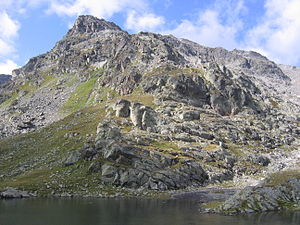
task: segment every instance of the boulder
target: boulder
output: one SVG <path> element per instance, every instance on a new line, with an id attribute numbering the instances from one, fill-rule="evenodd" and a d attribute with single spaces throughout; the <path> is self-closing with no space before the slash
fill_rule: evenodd
<path id="1" fill-rule="evenodd" d="M 32 196 L 32 195 L 25 191 L 21 191 L 11 187 L 10 187 L 6 189 L 6 191 L 0 193 L 0 198 L 10 199 L 13 198 L 27 198 Z"/>
<path id="2" fill-rule="evenodd" d="M 64 166 L 69 166 L 74 164 L 79 161 L 82 157 L 82 155 L 80 151 L 78 150 L 73 152 L 72 152 L 67 159 L 66 159 L 64 164 L 66 165 Z"/>
<path id="3" fill-rule="evenodd" d="M 179 115 L 179 118 L 184 121 L 186 121 L 199 120 L 200 118 L 200 111 L 185 111 L 183 112 Z"/>
<path id="4" fill-rule="evenodd" d="M 106 120 L 98 124 L 97 128 L 97 132 L 96 141 L 99 140 L 105 140 L 109 139 L 113 140 L 117 140 L 121 138 L 121 132 L 119 128 L 114 124 L 114 121 L 110 120 Z"/>
<path id="5" fill-rule="evenodd" d="M 138 127 L 138 128 L 143 130 L 154 129 L 154 128 L 156 124 L 155 113 L 153 109 L 151 107 L 145 106 L 139 103 L 132 103 L 131 106 L 130 117 L 132 122 L 134 126 Z"/>
<path id="6" fill-rule="evenodd" d="M 269 158 L 265 156 L 259 155 L 261 156 L 258 156 L 254 157 L 253 162 L 261 165 L 262 166 L 268 166 L 270 163 L 271 162 Z"/>
<path id="7" fill-rule="evenodd" d="M 103 164 L 101 168 L 101 181 L 103 181 L 105 183 L 116 183 L 114 182 L 118 179 L 119 175 L 118 172 L 118 168 L 110 164 Z"/>
<path id="8" fill-rule="evenodd" d="M 130 113 L 130 107 L 131 103 L 127 100 L 123 99 L 118 100 L 115 104 L 114 107 L 113 107 L 116 112 L 116 116 L 119 117 L 125 117 L 123 118 L 129 117 Z"/>

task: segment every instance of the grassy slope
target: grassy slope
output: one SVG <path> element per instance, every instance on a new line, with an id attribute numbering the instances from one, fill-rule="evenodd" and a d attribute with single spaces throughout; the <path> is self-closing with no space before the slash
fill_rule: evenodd
<path id="1" fill-rule="evenodd" d="M 105 112 L 103 105 L 94 107 L 84 108 L 78 113 L 72 114 L 62 120 L 52 124 L 38 131 L 5 139 L 0 139 L 0 170 L 2 175 L 0 179 L 0 189 L 4 189 L 7 186 L 14 186 L 22 189 L 39 190 L 43 193 L 47 193 L 51 190 L 55 190 L 71 185 L 75 182 L 85 184 L 93 183 L 94 176 L 86 174 L 88 165 L 86 162 L 82 162 L 80 168 L 73 166 L 67 168 L 63 166 L 63 162 L 71 152 L 80 149 L 87 140 L 89 135 L 95 135 L 97 124 L 104 118 Z M 76 134 L 76 136 L 66 138 L 64 134 Z"/>

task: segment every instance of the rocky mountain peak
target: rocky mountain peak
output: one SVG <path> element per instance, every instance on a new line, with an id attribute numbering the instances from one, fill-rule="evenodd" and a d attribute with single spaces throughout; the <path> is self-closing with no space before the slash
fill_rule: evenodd
<path id="1" fill-rule="evenodd" d="M 90 15 L 80 15 L 75 22 L 73 27 L 72 28 L 68 33 L 70 35 L 72 35 L 80 33 L 93 33 L 105 30 L 121 30 L 121 28 L 112 22 L 109 22 L 103 19 L 100 19 Z"/>

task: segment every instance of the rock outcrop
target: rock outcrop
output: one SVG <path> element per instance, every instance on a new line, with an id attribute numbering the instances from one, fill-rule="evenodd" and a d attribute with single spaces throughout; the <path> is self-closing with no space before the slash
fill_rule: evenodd
<path id="1" fill-rule="evenodd" d="M 207 181 L 208 176 L 199 163 L 194 160 L 186 160 L 164 154 L 154 149 L 149 148 L 146 143 L 137 143 L 134 136 L 123 134 L 113 121 L 109 120 L 100 123 L 97 129 L 97 134 L 93 150 L 89 149 L 89 154 L 85 148 L 82 154 L 83 158 L 89 158 L 95 160 L 91 165 L 93 172 L 98 172 L 103 183 L 108 184 L 112 184 L 118 186 L 132 188 L 142 188 L 156 190 L 180 189 L 192 186 L 201 186 Z M 71 165 L 76 151 L 67 160 L 68 164 Z M 144 126 L 138 127 L 136 128 L 143 130 Z M 125 101 L 117 101 L 118 104 Z"/>
<path id="2" fill-rule="evenodd" d="M 6 199 L 22 198 L 26 198 L 33 197 L 35 196 L 31 194 L 26 191 L 21 191 L 14 188 L 13 188 L 10 187 L 5 190 L 6 191 L 0 192 L 0 200 L 1 198 Z"/>
<path id="3" fill-rule="evenodd" d="M 255 212 L 276 211 L 286 209 L 290 210 L 293 209 L 300 209 L 300 180 L 296 178 L 289 178 L 284 183 L 273 186 L 264 185 L 255 187 L 248 187 L 238 192 L 227 200 L 225 202 L 220 208 L 221 212 L 232 214 L 233 213 L 251 213 Z"/>

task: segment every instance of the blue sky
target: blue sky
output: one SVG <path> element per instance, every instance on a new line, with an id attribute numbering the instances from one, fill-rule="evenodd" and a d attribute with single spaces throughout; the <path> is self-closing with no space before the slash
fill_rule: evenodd
<path id="1" fill-rule="evenodd" d="M 62 38 L 78 16 L 82 14 L 89 14 L 115 22 L 121 27 L 131 33 L 142 31 L 158 32 L 164 34 L 172 34 L 177 37 L 186 38 L 210 47 L 223 47 L 230 50 L 234 48 L 257 51 L 278 63 L 300 66 L 300 0 L 184 0 L 92 0 L 0 0 L 0 73 L 11 73 L 11 70 L 24 65 L 30 58 L 50 50 L 58 40 Z"/>

